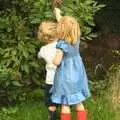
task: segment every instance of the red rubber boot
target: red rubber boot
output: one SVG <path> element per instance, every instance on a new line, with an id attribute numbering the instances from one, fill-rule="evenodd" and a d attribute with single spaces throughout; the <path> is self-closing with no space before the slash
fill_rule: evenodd
<path id="1" fill-rule="evenodd" d="M 77 111 L 77 120 L 87 120 L 87 110 L 83 110 L 81 111 Z"/>
<path id="2" fill-rule="evenodd" d="M 71 113 L 61 113 L 61 120 L 71 120 Z"/>

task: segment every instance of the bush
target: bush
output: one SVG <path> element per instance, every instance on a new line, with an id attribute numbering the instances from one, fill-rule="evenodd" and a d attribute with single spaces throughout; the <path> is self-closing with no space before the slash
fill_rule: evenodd
<path id="1" fill-rule="evenodd" d="M 1 0 L 0 3 L 0 85 L 1 89 L 7 92 L 8 91 L 10 92 L 15 85 L 17 87 L 15 88 L 22 87 L 27 87 L 37 85 L 44 85 L 42 84 L 44 77 L 44 62 L 39 62 L 37 58 L 37 54 L 38 50 L 42 44 L 41 42 L 37 40 L 36 35 L 37 27 L 41 20 L 55 20 L 55 16 L 53 15 L 52 8 L 52 4 L 51 0 Z M 80 23 L 82 31 L 83 37 L 83 38 L 87 38 L 90 39 L 90 34 L 92 30 L 90 27 L 96 25 L 94 24 L 94 20 L 93 18 L 96 12 L 103 6 L 99 5 L 93 0 L 79 0 L 75 1 L 65 0 L 62 5 L 61 9 L 62 9 L 64 13 L 72 15 L 77 18 Z M 73 11 L 71 8 L 72 5 Z M 92 33 L 91 36 L 92 38 Z"/>
<path id="2" fill-rule="evenodd" d="M 108 79 L 109 78 L 111 85 L 110 89 L 112 97 L 111 99 L 114 107 L 120 109 L 120 65 L 115 66 L 117 65 L 113 65 L 111 68 L 112 73 L 107 75 L 109 75 Z"/>
<path id="3" fill-rule="evenodd" d="M 100 9 L 106 6 L 102 4 L 98 5 L 99 4 L 95 1 L 97 0 L 65 0 L 64 4 L 63 2 L 63 6 L 62 8 L 66 15 L 71 15 L 77 19 L 80 25 L 82 34 L 82 38 L 80 39 L 85 40 L 91 40 L 97 36 L 95 32 L 94 34 L 92 30 L 93 28 L 94 26 L 95 28 L 95 23 L 94 18 L 95 14 L 100 10 L 102 10 Z"/>
<path id="4" fill-rule="evenodd" d="M 35 27 L 32 27 L 30 22 L 29 15 L 31 11 L 32 3 L 30 4 L 28 0 L 28 2 L 23 0 L 21 1 L 15 0 L 11 0 L 13 1 L 10 1 L 6 4 L 4 4 L 4 8 L 0 11 L 0 45 L 1 43 L 0 50 L 0 79 L 1 85 L 5 87 L 13 85 L 18 86 L 23 86 L 27 84 L 30 85 L 32 80 L 40 79 L 39 75 L 40 75 L 41 70 L 39 70 L 39 66 L 43 63 L 39 63 L 36 56 L 38 47 L 40 47 L 40 42 L 36 40 L 35 36 L 34 35 L 34 31 Z M 35 73 L 31 76 L 29 75 L 32 73 Z M 18 8 L 19 6 L 19 10 Z"/>

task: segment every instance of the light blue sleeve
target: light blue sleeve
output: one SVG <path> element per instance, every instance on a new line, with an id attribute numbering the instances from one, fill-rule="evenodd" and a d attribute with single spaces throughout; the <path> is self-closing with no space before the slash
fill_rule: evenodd
<path id="1" fill-rule="evenodd" d="M 67 42 L 63 40 L 59 40 L 57 43 L 56 48 L 61 49 L 63 52 L 67 53 L 69 50 L 69 46 Z"/>

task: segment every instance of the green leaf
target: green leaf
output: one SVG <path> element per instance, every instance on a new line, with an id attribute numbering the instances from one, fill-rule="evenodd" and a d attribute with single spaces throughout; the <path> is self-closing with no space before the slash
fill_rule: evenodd
<path id="1" fill-rule="evenodd" d="M 4 55 L 4 58 L 6 58 L 10 56 L 10 52 L 6 52 Z"/>
<path id="2" fill-rule="evenodd" d="M 95 2 L 92 0 L 85 0 L 84 4 L 89 5 L 93 4 Z"/>
<path id="3" fill-rule="evenodd" d="M 95 38 L 98 36 L 96 33 L 92 33 L 88 35 L 90 36 L 88 37 Z"/>
<path id="4" fill-rule="evenodd" d="M 92 40 L 92 38 L 88 36 L 86 36 L 86 40 Z"/>
<path id="5" fill-rule="evenodd" d="M 37 67 L 35 68 L 39 67 L 39 66 L 37 62 L 31 62 L 29 64 L 33 67 Z"/>
<path id="6" fill-rule="evenodd" d="M 30 1 L 28 0 L 24 0 L 24 2 L 28 3 Z"/>
<path id="7" fill-rule="evenodd" d="M 33 24 L 40 23 L 40 19 L 39 18 L 35 18 L 31 20 L 32 25 Z"/>
<path id="8" fill-rule="evenodd" d="M 23 55 L 26 59 L 27 57 L 28 59 L 29 55 L 27 51 L 23 51 Z"/>
<path id="9" fill-rule="evenodd" d="M 29 67 L 27 63 L 21 66 L 21 70 L 27 73 L 28 75 L 29 71 Z"/>
<path id="10" fill-rule="evenodd" d="M 12 81 L 12 83 L 14 86 L 21 87 L 22 86 L 19 81 Z"/>

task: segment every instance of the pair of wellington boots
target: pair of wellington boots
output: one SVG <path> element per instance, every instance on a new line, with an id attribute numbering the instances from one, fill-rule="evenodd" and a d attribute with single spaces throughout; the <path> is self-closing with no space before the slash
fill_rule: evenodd
<path id="1" fill-rule="evenodd" d="M 77 111 L 76 113 L 77 117 L 76 115 L 77 119 L 78 120 L 87 120 L 87 110 L 82 110 L 84 111 Z M 61 120 L 71 120 L 71 114 L 69 113 L 61 113 Z M 49 120 L 56 120 L 56 112 L 50 112 L 49 115 Z"/>
<path id="2" fill-rule="evenodd" d="M 76 116 L 77 120 L 87 120 L 87 110 L 83 110 L 85 111 L 77 111 Z M 61 116 L 61 120 L 71 120 L 71 114 L 69 113 L 62 113 Z"/>

